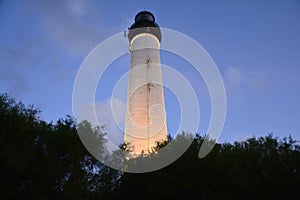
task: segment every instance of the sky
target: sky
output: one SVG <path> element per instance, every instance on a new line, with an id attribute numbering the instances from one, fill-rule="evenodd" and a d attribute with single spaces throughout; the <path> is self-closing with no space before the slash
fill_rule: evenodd
<path id="1" fill-rule="evenodd" d="M 271 133 L 281 138 L 290 135 L 300 142 L 300 82 L 299 78 L 300 72 L 300 0 L 270 1 L 245 1 L 233 0 L 219 1 L 215 0 L 207 1 L 149 1 L 141 0 L 119 1 L 30 1 L 2 0 L 0 6 L 0 93 L 7 93 L 26 104 L 33 104 L 42 111 L 41 118 L 49 122 L 72 115 L 72 96 L 73 86 L 78 69 L 88 53 L 101 42 L 113 35 L 124 31 L 133 23 L 134 17 L 138 12 L 145 9 L 151 11 L 156 16 L 156 21 L 161 27 L 175 30 L 185 34 L 201 44 L 209 54 L 216 64 L 223 78 L 227 97 L 227 110 L 225 124 L 219 142 L 226 142 L 241 141 L 252 136 L 262 136 Z M 105 124 L 108 132 L 115 131 L 114 122 L 109 113 L 113 86 L 129 69 L 129 54 L 125 54 L 111 64 L 100 81 L 96 92 L 97 111 L 103 114 L 99 120 Z M 168 52 L 161 52 L 161 62 L 177 70 L 189 80 L 199 100 L 201 116 L 199 130 L 200 134 L 204 135 L 210 121 L 210 97 L 202 77 L 198 75 L 190 64 L 181 58 Z M 179 104 L 172 92 L 165 89 L 165 95 L 168 129 L 171 134 L 175 134 L 180 123 L 180 109 Z M 115 99 L 120 110 L 125 109 L 126 98 Z M 118 116 L 119 123 L 123 121 L 121 110 Z"/>

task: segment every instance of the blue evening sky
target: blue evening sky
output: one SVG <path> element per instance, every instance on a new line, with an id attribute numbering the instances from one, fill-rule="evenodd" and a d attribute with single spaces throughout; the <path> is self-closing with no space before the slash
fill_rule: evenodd
<path id="1" fill-rule="evenodd" d="M 151 11 L 155 16 L 158 24 L 162 27 L 172 29 L 183 33 L 191 37 L 203 46 L 214 60 L 219 69 L 224 81 L 227 95 L 227 117 L 220 141 L 228 141 L 243 140 L 251 135 L 260 136 L 273 132 L 275 136 L 283 137 L 291 134 L 295 139 L 300 140 L 300 22 L 300 0 L 268 1 L 213 0 L 207 1 L 154 1 L 135 0 L 121 1 L 13 1 L 0 1 L 0 93 L 7 92 L 17 99 L 27 104 L 33 104 L 42 110 L 41 118 L 47 121 L 56 120 L 67 115 L 72 115 L 72 93 L 73 85 L 78 68 L 89 52 L 99 43 L 112 35 L 123 31 L 132 24 L 136 13 L 145 9 Z M 203 135 L 207 129 L 210 117 L 210 101 L 209 94 L 202 79 L 185 60 L 167 52 L 161 52 L 162 63 L 170 66 L 182 73 L 191 83 L 199 99 L 201 115 L 199 132 Z M 98 86 L 96 100 L 99 104 L 99 112 L 106 112 L 114 83 L 129 69 L 129 55 L 125 55 L 112 63 Z M 166 89 L 166 106 L 169 131 L 172 135 L 177 130 L 180 119 L 180 108 L 175 96 Z M 120 99 L 120 107 L 124 107 L 126 99 Z"/>

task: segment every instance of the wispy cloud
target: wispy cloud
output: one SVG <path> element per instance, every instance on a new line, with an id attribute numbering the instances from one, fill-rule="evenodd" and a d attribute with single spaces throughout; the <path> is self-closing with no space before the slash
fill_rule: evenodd
<path id="1" fill-rule="evenodd" d="M 96 105 L 96 112 L 99 123 L 104 125 L 104 129 L 107 133 L 108 138 L 115 144 L 118 145 L 123 142 L 123 138 L 125 119 L 125 115 L 126 107 L 125 103 L 118 99 L 114 98 L 108 98 L 108 99 L 102 102 L 98 102 Z"/>
<path id="2" fill-rule="evenodd" d="M 227 90 L 232 91 L 240 91 L 244 89 L 252 89 L 258 92 L 262 92 L 263 93 L 267 87 L 269 83 L 269 79 L 267 75 L 267 74 L 262 71 L 252 70 L 246 70 L 242 68 L 234 67 L 230 66 L 232 67 L 228 67 L 225 73 L 224 79 Z"/>
<path id="3" fill-rule="evenodd" d="M 41 26 L 46 34 L 52 42 L 59 44 L 64 49 L 68 51 L 73 54 L 81 55 L 85 55 L 96 45 L 103 39 L 111 34 L 111 27 L 104 26 L 101 21 L 101 13 L 95 9 L 95 5 L 91 5 L 91 1 L 78 1 L 44 1 L 36 2 L 35 0 L 30 9 L 32 9 L 37 13 L 40 20 Z"/>
<path id="4" fill-rule="evenodd" d="M 44 84 L 38 83 L 41 86 L 49 87 L 49 83 L 54 83 L 57 85 L 66 79 L 57 79 L 63 72 L 67 72 L 66 68 L 76 70 L 82 60 L 88 53 L 93 48 L 104 39 L 119 30 L 119 27 L 104 25 L 102 22 L 100 5 L 90 1 L 83 1 L 79 0 L 69 1 L 31 1 L 15 3 L 6 2 L 0 9 L 10 10 L 4 14 L 2 19 L 5 23 L 0 24 L 0 28 L 3 41 L 0 44 L 0 81 L 1 89 L 11 93 L 17 97 L 25 95 L 30 91 L 34 92 L 32 86 L 37 84 L 33 82 L 36 76 L 44 76 Z M 5 24 L 15 24 L 12 26 L 5 27 Z M 69 72 L 63 75 L 73 74 Z"/>
<path id="5" fill-rule="evenodd" d="M 43 43 L 38 38 L 24 37 L 23 35 L 17 34 L 15 37 L 15 45 L 7 46 L 2 46 L 0 50 L 0 82 L 6 85 L 7 89 L 14 92 L 17 97 L 27 93 L 30 89 L 27 83 L 28 75 L 25 73 L 29 70 L 34 70 L 37 64 L 38 59 L 40 54 L 38 46 L 34 45 L 34 42 Z"/>
<path id="6" fill-rule="evenodd" d="M 94 126 L 101 125 L 99 126 L 104 126 L 104 130 L 107 134 L 107 137 L 109 141 L 109 148 L 117 148 L 119 144 L 123 143 L 123 137 L 125 120 L 126 104 L 122 101 L 118 99 L 114 98 L 109 98 L 101 102 L 97 102 L 95 106 L 95 111 L 93 105 L 91 104 L 83 106 L 81 111 L 80 116 L 77 116 L 79 121 L 86 120 L 90 122 Z M 96 120 L 94 116 L 96 116 Z"/>

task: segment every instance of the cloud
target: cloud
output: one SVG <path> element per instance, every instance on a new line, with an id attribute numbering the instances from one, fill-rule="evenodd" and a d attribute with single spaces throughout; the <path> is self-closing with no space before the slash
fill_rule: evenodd
<path id="1" fill-rule="evenodd" d="M 229 67 L 226 72 L 225 77 L 227 82 L 229 86 L 234 87 L 240 87 L 241 82 L 244 78 L 241 72 L 238 68 L 233 67 Z"/>
<path id="2" fill-rule="evenodd" d="M 32 7 L 39 16 L 42 27 L 45 33 L 53 41 L 72 54 L 79 55 L 86 55 L 94 47 L 104 39 L 119 30 L 118 27 L 104 25 L 101 20 L 101 9 L 91 1 L 85 1 L 77 0 L 73 1 L 70 0 L 66 1 L 42 1 L 36 2 L 35 0 Z"/>
<path id="3" fill-rule="evenodd" d="M 91 104 L 83 106 L 81 111 L 80 116 L 77 116 L 79 121 L 86 120 L 90 122 L 94 126 L 99 125 L 104 126 L 104 130 L 107 134 L 107 137 L 109 141 L 108 148 L 113 149 L 117 148 L 123 142 L 124 134 L 125 115 L 126 109 L 126 104 L 122 101 L 118 99 L 114 98 L 109 98 L 101 102 L 96 103 L 95 108 L 95 113 L 94 110 L 94 106 Z"/>
<path id="4" fill-rule="evenodd" d="M 37 93 L 36 89 L 33 85 L 43 86 L 45 90 L 53 83 L 58 86 L 66 80 L 65 75 L 75 74 L 67 70 L 74 69 L 80 65 L 80 61 L 86 56 L 91 49 L 108 36 L 121 30 L 119 26 L 109 26 L 103 25 L 99 5 L 92 1 L 70 0 L 66 1 L 41 1 L 13 2 L 7 1 L 0 7 L 0 11 L 3 15 L 0 26 L 2 40 L 0 43 L 0 85 L 2 90 L 12 93 L 17 97 L 26 95 L 30 92 Z M 36 76 L 40 77 L 44 75 L 43 84 L 34 82 Z M 65 78 L 58 78 L 63 74 Z M 44 76 L 46 72 L 47 76 Z"/>
<path id="5" fill-rule="evenodd" d="M 241 68 L 234 67 L 230 66 L 232 67 L 228 67 L 225 73 L 224 79 L 226 87 L 227 90 L 232 91 L 238 91 L 240 92 L 241 90 L 250 88 L 258 92 L 265 92 L 267 86 L 269 82 L 268 76 L 263 71 L 253 70 L 252 71 Z"/>
<path id="6" fill-rule="evenodd" d="M 28 76 L 27 75 L 27 70 L 32 70 L 36 67 L 37 61 L 40 55 L 38 46 L 34 45 L 34 38 L 26 38 L 19 34 L 15 36 L 15 45 L 7 46 L 2 46 L 0 50 L 0 82 L 6 86 L 9 91 L 13 91 L 14 95 L 19 96 L 25 94 L 30 91 L 30 89 L 27 83 Z M 36 41 L 39 39 L 35 39 L 35 43 Z"/>

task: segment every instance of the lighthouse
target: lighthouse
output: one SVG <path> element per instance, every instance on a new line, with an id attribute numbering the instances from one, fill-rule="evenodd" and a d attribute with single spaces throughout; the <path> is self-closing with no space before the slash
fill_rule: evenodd
<path id="1" fill-rule="evenodd" d="M 131 152 L 132 155 L 150 154 L 157 145 L 157 142 L 162 142 L 167 140 L 167 131 L 166 116 L 164 100 L 164 91 L 162 81 L 162 76 L 160 58 L 160 43 L 162 38 L 160 29 L 158 25 L 155 21 L 155 17 L 151 12 L 145 11 L 140 11 L 135 17 L 135 21 L 131 26 L 127 35 L 129 41 L 130 61 L 130 70 L 128 82 L 128 88 L 126 112 L 126 116 L 124 136 L 124 143 L 132 147 Z"/>

